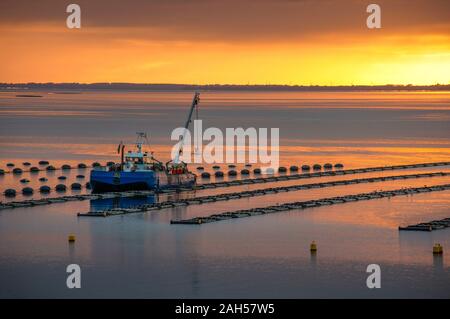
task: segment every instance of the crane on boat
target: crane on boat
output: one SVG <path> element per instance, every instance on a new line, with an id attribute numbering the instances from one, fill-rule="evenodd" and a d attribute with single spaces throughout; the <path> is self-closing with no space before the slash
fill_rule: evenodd
<path id="1" fill-rule="evenodd" d="M 183 151 L 183 147 L 190 123 L 193 115 L 198 106 L 200 93 L 196 92 L 194 96 L 184 128 L 183 134 L 179 143 L 177 152 L 175 158 L 164 165 L 153 156 L 153 152 L 149 153 L 143 150 L 143 146 L 144 142 L 148 142 L 146 133 L 141 132 L 137 133 L 138 137 L 135 146 L 135 150 L 131 150 L 125 153 L 125 145 L 121 142 L 118 148 L 118 153 L 121 153 L 121 163 L 103 167 L 97 167 L 90 171 L 90 182 L 93 193 L 100 192 L 158 189 L 167 188 L 173 188 L 196 185 L 196 175 L 189 171 L 186 163 L 181 160 L 180 156 Z"/>
<path id="2" fill-rule="evenodd" d="M 199 92 L 195 92 L 192 102 L 190 110 L 184 127 L 184 131 L 182 136 L 180 140 L 179 147 L 174 159 L 173 160 L 173 164 L 177 165 L 181 163 L 180 161 L 180 157 L 183 151 L 184 141 L 190 124 L 192 120 L 192 117 L 195 109 L 198 118 L 198 106 L 200 99 L 200 94 Z"/>

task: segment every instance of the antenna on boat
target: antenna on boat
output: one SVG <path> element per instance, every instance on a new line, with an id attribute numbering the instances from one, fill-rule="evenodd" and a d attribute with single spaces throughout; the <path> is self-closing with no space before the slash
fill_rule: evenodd
<path id="1" fill-rule="evenodd" d="M 149 141 L 146 132 L 136 132 L 137 136 L 136 145 L 139 151 L 142 151 L 142 147 L 144 144 L 148 144 L 149 146 Z"/>
<path id="2" fill-rule="evenodd" d="M 199 92 L 195 92 L 191 106 L 186 123 L 185 122 L 184 130 L 182 138 L 181 136 L 180 145 L 178 151 L 175 156 L 174 162 L 175 164 L 179 164 L 180 160 L 180 155 L 181 155 L 183 151 L 183 147 L 186 134 L 187 130 L 188 132 L 189 124 L 190 124 L 194 109 L 197 109 L 200 99 L 200 94 Z M 198 112 L 197 115 L 198 117 Z"/>

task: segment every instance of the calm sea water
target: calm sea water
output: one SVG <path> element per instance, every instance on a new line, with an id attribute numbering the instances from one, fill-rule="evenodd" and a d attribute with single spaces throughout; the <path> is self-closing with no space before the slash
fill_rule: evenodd
<path id="1" fill-rule="evenodd" d="M 429 232 L 398 232 L 397 226 L 450 217 L 450 192 L 440 192 L 303 210 L 197 226 L 169 225 L 171 219 L 186 218 L 251 207 L 377 190 L 450 183 L 449 177 L 427 178 L 316 189 L 165 210 L 142 214 L 103 218 L 77 218 L 76 214 L 109 204 L 104 202 L 72 202 L 47 206 L 0 211 L 0 298 L 61 297 L 65 298 L 98 297 L 152 298 L 241 297 L 325 297 L 429 297 L 450 298 L 450 262 L 447 256 L 450 248 L 450 229 Z M 321 163 L 342 163 L 347 168 L 450 160 L 450 93 L 355 93 L 203 92 L 199 115 L 205 127 L 280 128 L 281 164 L 285 166 Z M 152 149 L 157 157 L 165 161 L 174 142 L 169 139 L 171 131 L 184 123 L 192 95 L 185 92 L 82 92 L 78 94 L 56 94 L 52 92 L 29 92 L 43 97 L 18 98 L 15 92 L 0 92 L 0 169 L 10 162 L 21 168 L 25 160 L 36 166 L 39 160 L 48 160 L 54 165 L 117 161 L 116 147 L 121 140 L 131 144 L 137 131 L 148 132 Z M 69 171 L 42 172 L 0 176 L 0 192 L 10 187 L 19 191 L 27 186 L 37 189 L 42 185 L 70 184 L 77 181 L 83 184 L 88 181 L 89 169 L 73 169 Z M 417 169 L 254 185 L 178 194 L 185 197 L 275 186 L 364 177 L 449 170 L 449 166 L 430 169 Z M 373 263 L 380 264 L 382 271 L 382 289 L 366 288 L 366 266 Z M 82 270 L 82 289 L 66 288 L 66 265 L 78 263 Z M 444 256 L 432 256 L 431 249 L 437 241 L 444 246 Z M 309 245 L 313 239 L 318 243 L 318 255 L 310 256 Z M 75 245 L 67 245 L 67 234 L 77 234 Z M 148 201 L 166 200 L 168 195 L 163 195 Z M 23 177 L 31 181 L 27 185 L 20 182 Z M 0 201 L 12 201 L 0 194 Z M 41 198 L 37 191 L 31 198 Z M 40 182 L 39 177 L 46 177 L 48 181 Z M 57 180 L 63 174 L 67 180 Z M 19 194 L 14 200 L 24 199 Z"/>

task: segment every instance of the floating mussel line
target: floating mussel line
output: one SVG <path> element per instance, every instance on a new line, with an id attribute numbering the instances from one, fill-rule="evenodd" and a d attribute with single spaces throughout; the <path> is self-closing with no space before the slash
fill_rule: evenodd
<path id="1" fill-rule="evenodd" d="M 17 192 L 15 189 L 7 189 L 3 192 L 6 197 L 12 197 L 16 196 Z M 30 187 L 26 187 L 21 190 L 21 191 L 23 195 L 31 195 L 34 193 L 34 189 Z M 42 193 L 50 193 L 51 191 L 51 187 L 46 185 L 44 185 L 39 187 L 39 192 Z M 64 192 L 67 190 L 67 186 L 63 184 L 59 184 L 55 186 L 55 190 L 58 192 Z M 71 190 L 80 190 L 83 188 L 82 184 L 78 183 L 75 182 L 70 185 Z M 88 189 L 90 189 L 90 183 L 86 183 L 85 186 Z"/>
<path id="2" fill-rule="evenodd" d="M 67 186 L 63 184 L 59 184 L 55 186 L 55 190 L 58 192 L 64 192 L 67 190 Z M 80 190 L 82 189 L 82 185 L 79 183 L 75 183 L 77 182 L 73 183 L 72 183 L 70 187 L 73 190 Z M 48 186 L 42 186 L 40 189 L 41 192 L 45 193 L 49 193 L 51 190 L 52 189 Z M 87 189 L 90 189 L 90 185 L 87 185 L 90 183 L 88 183 L 85 185 Z"/>
<path id="3" fill-rule="evenodd" d="M 364 201 L 385 198 L 389 198 L 395 196 L 408 196 L 419 193 L 450 190 L 450 184 L 445 184 L 441 185 L 437 185 L 412 188 L 405 188 L 386 191 L 374 191 L 367 193 L 351 194 L 342 196 L 317 199 L 313 200 L 294 202 L 290 202 L 263 207 L 252 208 L 213 214 L 209 216 L 194 217 L 189 219 L 179 220 L 171 220 L 170 224 L 193 225 L 199 225 L 207 223 L 216 222 L 233 219 L 250 217 L 295 210 L 300 210 L 331 205 L 360 201 Z M 151 209 L 159 209 L 166 208 L 160 204 L 157 206 L 151 206 L 139 208 L 125 209 L 118 211 L 106 211 L 82 213 L 78 213 L 78 216 L 100 216 L 104 217 L 114 215 L 149 211 Z M 434 221 L 434 226 L 441 228 L 448 227 L 447 222 L 439 221 Z M 427 225 L 427 229 L 421 228 L 417 229 L 417 225 L 412 225 L 410 230 L 432 230 L 431 225 Z M 204 203 L 198 198 L 196 198 L 196 203 Z M 442 250 L 438 251 L 433 250 L 433 253 L 442 253 Z M 312 246 L 311 249 L 316 251 L 316 246 Z M 230 198 L 225 197 L 220 200 L 226 200 Z M 189 205 L 189 201 L 182 204 Z M 406 229 L 399 227 L 400 231 Z M 166 205 L 170 206 L 173 202 Z"/>
<path id="4" fill-rule="evenodd" d="M 379 182 L 402 179 L 417 178 L 427 178 L 434 177 L 449 176 L 450 172 L 437 172 L 435 173 L 412 174 L 406 175 L 395 175 L 380 177 L 349 179 L 325 182 L 313 183 L 308 184 L 302 183 L 301 184 L 257 189 L 249 190 L 202 196 L 198 196 L 189 199 L 169 200 L 152 204 L 147 204 L 135 206 L 128 208 L 115 208 L 92 212 L 84 213 L 78 213 L 78 216 L 93 216 L 102 217 L 132 213 L 138 213 L 167 208 L 190 205 L 209 203 L 218 201 L 239 199 L 274 194 L 282 192 L 287 192 L 304 190 L 354 184 Z M 125 197 L 132 196 L 139 196 L 139 192 L 129 192 L 124 194 Z M 215 184 L 205 184 L 203 189 L 208 188 Z M 221 187 L 227 182 L 222 182 L 215 185 Z M 248 180 L 241 180 L 247 184 L 254 184 Z M 230 182 L 228 185 L 236 184 L 236 182 Z M 121 197 L 123 194 L 116 194 L 115 196 Z M 425 192 L 432 189 L 424 189 L 423 192 Z M 277 178 L 271 177 L 272 181 Z M 450 184 L 448 184 L 448 189 L 450 189 Z M 92 195 L 87 198 L 92 199 Z"/>
<path id="5" fill-rule="evenodd" d="M 273 182 L 331 176 L 335 176 L 365 173 L 383 171 L 402 170 L 412 168 L 437 167 L 440 166 L 449 166 L 450 162 L 435 162 L 433 163 L 424 163 L 378 167 L 373 167 L 354 169 L 350 169 L 332 172 L 328 171 L 305 174 L 293 174 L 285 176 L 259 177 L 252 179 L 245 179 L 230 181 L 222 181 L 213 183 L 201 184 L 189 188 L 178 190 L 169 190 L 169 192 L 189 191 L 191 190 L 217 188 L 240 185 L 265 183 L 266 182 Z M 153 191 L 135 191 L 131 192 L 109 193 L 105 195 L 86 194 L 82 195 L 81 194 L 33 201 L 26 200 L 19 202 L 15 202 L 0 204 L 0 209 L 6 209 L 20 207 L 25 207 L 55 203 L 64 202 L 71 200 L 79 200 L 94 199 L 113 196 L 114 197 L 126 197 L 147 196 L 156 193 Z M 429 177 L 438 176 L 448 176 L 450 173 L 440 172 L 435 173 L 416 174 L 369 178 L 363 178 L 352 180 L 339 181 L 311 184 L 312 188 L 331 186 L 352 184 L 360 182 L 362 183 L 411 178 Z M 289 186 L 279 188 L 284 190 L 309 189 L 305 184 L 295 187 Z M 263 189 L 265 194 L 269 193 L 274 194 L 276 188 Z M 254 191 L 247 191 L 243 193 L 254 192 L 256 197 L 260 190 Z M 91 185 L 86 182 L 86 189 L 91 189 Z M 193 199 L 194 202 L 198 201 L 198 199 Z M 7 192 L 12 192 L 15 194 L 14 190 Z M 244 193 L 244 198 L 248 195 Z M 206 201 L 211 201 L 211 199 L 207 199 Z M 450 183 L 448 188 L 450 190 Z"/>
<path id="6" fill-rule="evenodd" d="M 55 186 L 55 190 L 61 192 L 65 191 L 67 190 L 67 186 L 63 184 L 59 184 Z M 75 182 L 71 184 L 70 187 L 73 190 L 78 190 L 82 189 L 82 185 L 79 183 Z"/>
<path id="7" fill-rule="evenodd" d="M 45 169 L 48 171 L 53 171 L 57 169 L 54 166 L 50 165 L 48 161 L 40 161 L 39 165 L 48 165 Z M 55 188 L 56 191 L 63 192 L 67 190 L 67 186 L 58 183 Z M 33 189 L 29 187 L 22 188 L 22 194 L 26 195 L 33 194 Z M 7 196 L 16 196 L 16 191 L 12 189 L 8 189 L 3 193 Z M 78 190 L 82 188 L 81 183 L 74 183 L 70 186 L 72 190 Z M 210 179 L 211 174 L 207 172 L 201 172 L 201 179 Z M 236 170 L 232 169 L 227 172 L 227 176 L 237 176 L 238 174 Z M 331 170 L 333 167 L 332 163 L 325 163 L 322 167 L 326 170 Z M 19 168 L 14 168 L 12 172 L 17 175 L 23 174 L 23 170 Z M 249 175 L 251 170 L 243 168 L 240 172 L 241 175 Z M 279 174 L 287 172 L 287 168 L 281 165 L 278 169 Z M 62 171 L 72 169 L 71 165 L 65 164 L 61 166 Z M 290 172 L 295 172 L 299 170 L 298 166 L 293 165 L 289 167 Z M 301 171 L 308 171 L 312 168 L 308 165 L 301 165 Z M 312 167 L 315 171 L 323 169 L 320 164 L 314 164 Z M 252 172 L 256 175 L 261 174 L 261 168 L 255 168 Z M 47 186 L 41 186 L 39 191 L 43 193 L 48 192 Z M 220 171 L 217 171 L 213 174 L 217 177 L 223 177 L 224 173 Z M 29 172 L 37 172 L 41 170 L 37 167 L 31 167 Z M 77 167 L 82 169 L 87 168 L 87 165 L 83 163 L 79 163 Z M 334 168 L 341 169 L 344 167 L 340 162 L 334 165 Z M 266 174 L 274 174 L 274 171 L 271 167 L 266 170 Z M 94 162 L 91 167 L 98 167 L 102 165 L 99 162 Z M 29 183 L 29 179 L 21 179 L 20 182 L 24 184 Z M 38 180 L 45 183 L 49 179 L 43 177 Z M 76 179 L 84 179 L 85 175 L 77 175 Z M 67 176 L 59 176 L 58 180 L 66 180 Z M 113 162 L 107 162 L 106 165 L 109 166 L 116 164 Z M 237 166 L 231 163 L 228 168 L 234 168 Z M 8 163 L 7 166 L 14 167 L 14 163 Z M 212 169 L 220 169 L 220 166 L 216 165 Z M 198 170 L 204 170 L 204 167 L 200 166 L 199 165 Z M 4 170 L 0 170 L 0 175 L 5 174 Z M 28 162 L 24 162 L 23 165 L 32 165 Z M 86 188 L 90 188 L 90 184 L 86 183 Z M 251 164 L 246 164 L 245 167 L 251 167 Z"/>
<path id="8" fill-rule="evenodd" d="M 300 170 L 305 171 L 310 171 L 312 166 L 304 164 L 300 167 L 295 165 L 291 165 L 289 168 L 290 173 L 291 172 L 296 172 Z M 324 170 L 331 170 L 333 167 L 332 163 L 326 163 L 326 164 L 323 165 Z M 280 173 L 286 173 L 288 169 L 284 166 L 280 166 L 278 169 L 279 174 Z M 321 170 L 322 168 L 322 165 L 318 164 L 314 164 L 312 167 L 313 170 L 318 171 L 316 170 Z M 337 169 L 342 169 L 345 165 L 338 163 L 333 166 Z M 274 169 L 269 167 L 266 171 L 267 174 L 274 174 Z M 254 174 L 261 174 L 261 169 L 257 168 L 256 167 L 253 171 Z M 243 171 L 246 172 L 246 170 Z"/>
<path id="9" fill-rule="evenodd" d="M 227 173 L 228 176 L 237 176 L 238 172 L 235 170 L 229 170 Z M 207 172 L 202 172 L 201 174 L 201 178 L 205 178 L 206 179 L 211 177 L 211 174 Z M 249 169 L 242 169 L 240 172 L 241 175 L 250 175 L 250 172 L 251 173 Z M 258 175 L 262 173 L 262 171 L 260 168 L 256 168 L 254 169 L 253 170 L 253 174 Z M 279 173 L 283 173 L 287 172 L 287 168 L 285 167 L 279 167 L 278 171 Z M 220 171 L 217 171 L 213 174 L 217 177 L 223 177 L 224 173 Z M 289 170 L 294 172 L 299 170 L 297 166 L 291 166 Z M 275 171 L 271 168 L 268 168 L 266 171 L 267 174 L 274 174 Z"/>
<path id="10" fill-rule="evenodd" d="M 312 166 L 304 164 L 300 167 L 292 164 L 289 168 L 289 171 L 293 172 L 297 172 L 301 168 L 302 171 L 310 171 Z M 51 165 L 50 166 L 48 161 L 38 161 L 40 166 L 46 165 L 45 171 L 53 171 L 58 169 L 55 166 Z M 20 168 L 14 168 L 11 173 L 19 175 L 23 173 L 23 170 Z M 326 163 L 322 166 L 326 170 L 330 170 L 334 168 L 332 163 Z M 68 164 L 61 165 L 61 170 L 69 170 L 75 168 Z M 29 169 L 30 173 L 35 173 L 43 170 L 35 166 L 34 166 Z M 317 171 L 323 169 L 321 164 L 314 164 L 312 167 L 313 170 Z M 79 169 L 85 169 L 89 167 L 86 164 L 80 163 L 75 167 Z M 278 173 L 283 173 L 287 172 L 287 168 L 281 165 L 278 169 Z M 344 165 L 340 163 L 336 163 L 334 166 L 335 169 L 343 169 Z M 103 166 L 98 162 L 95 162 L 90 166 L 94 168 Z M 236 165 L 234 164 L 229 164 L 228 168 L 232 169 L 229 171 L 235 171 Z M 261 170 L 256 167 L 253 171 L 254 174 L 260 174 Z M 266 174 L 272 174 L 275 172 L 270 168 L 266 170 Z M 115 164 L 115 162 L 110 161 L 106 163 L 106 166 L 111 166 Z M 247 173 L 248 169 L 241 170 L 241 174 L 248 175 Z M 203 166 L 199 166 L 196 170 L 202 171 L 205 169 Z M 215 170 L 220 169 L 220 166 L 216 165 L 211 167 Z M 4 169 L 0 169 L 0 176 L 6 173 Z M 9 167 L 13 167 L 16 165 L 13 163 L 8 163 L 7 166 Z M 32 164 L 28 162 L 24 162 L 23 165 L 25 166 L 29 166 Z M 250 168 L 253 164 L 245 164 L 245 168 Z M 229 176 L 236 176 L 232 172 Z"/>
<path id="11" fill-rule="evenodd" d="M 234 169 L 231 169 L 227 172 L 227 176 L 237 176 L 238 173 L 235 169 L 237 165 L 231 164 L 227 166 Z M 279 173 L 285 173 L 288 171 L 288 167 L 281 166 L 277 169 Z M 289 167 L 289 171 L 293 172 L 297 172 L 299 170 L 299 166 L 293 165 Z M 246 168 L 240 171 L 240 175 L 250 175 L 251 171 Z M 211 177 L 211 173 L 206 172 L 202 172 L 201 177 L 206 179 Z M 217 177 L 221 177 L 225 175 L 222 171 L 217 171 L 213 174 Z M 253 174 L 262 174 L 262 169 L 258 168 L 253 169 Z M 275 170 L 273 168 L 269 168 L 265 170 L 267 174 L 274 174 Z M 308 171 L 311 169 L 309 165 L 304 165 L 301 167 L 303 171 Z M 314 169 L 318 170 L 322 168 L 322 165 L 316 164 Z M 204 166 L 200 166 L 196 169 L 200 171 L 204 170 Z M 323 166 L 327 168 L 334 167 L 330 164 L 326 164 Z M 216 165 L 212 167 L 215 170 L 217 170 L 221 167 Z M 251 167 L 251 164 L 246 164 L 245 167 Z M 343 167 L 341 163 L 338 167 Z"/>
<path id="12" fill-rule="evenodd" d="M 12 169 L 11 173 L 16 174 L 14 175 L 19 175 L 25 172 L 36 173 L 43 171 L 54 171 L 59 169 L 51 164 L 50 166 L 48 161 L 40 161 L 37 163 L 41 166 L 45 166 L 44 168 L 40 168 L 36 166 L 33 166 L 28 169 L 28 171 L 24 171 L 23 169 L 17 167 L 17 168 Z M 68 164 L 64 164 L 59 168 L 62 170 L 70 170 L 76 168 L 81 169 L 85 169 L 89 167 L 89 166 L 83 163 L 79 163 L 76 167 L 74 167 Z M 94 162 L 91 166 L 93 168 L 100 167 L 102 166 L 99 162 Z M 6 166 L 10 168 L 16 167 L 14 163 L 7 163 Z M 23 162 L 22 165 L 26 167 L 31 166 L 31 162 Z M 0 169 L 0 176 L 10 172 L 3 170 L 5 169 Z M 107 162 L 105 166 L 111 166 L 115 164 L 115 162 Z"/>

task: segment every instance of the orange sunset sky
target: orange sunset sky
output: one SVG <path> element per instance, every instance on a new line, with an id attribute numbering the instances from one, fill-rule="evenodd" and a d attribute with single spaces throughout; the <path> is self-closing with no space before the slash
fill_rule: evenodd
<path id="1" fill-rule="evenodd" d="M 450 84 L 450 0 L 400 0 L 378 1 L 348 0 L 166 0 L 162 1 L 140 0 L 121 1 L 113 0 L 42 0 L 38 1 L 2 0 L 0 4 L 0 82 L 86 82 L 186 83 L 199 84 L 289 84 L 311 85 L 392 84 Z M 366 26 L 366 6 L 371 3 L 380 4 L 382 12 L 382 28 L 370 30 Z M 81 7 L 81 29 L 67 29 L 66 24 L 66 5 L 77 2 Z"/>

